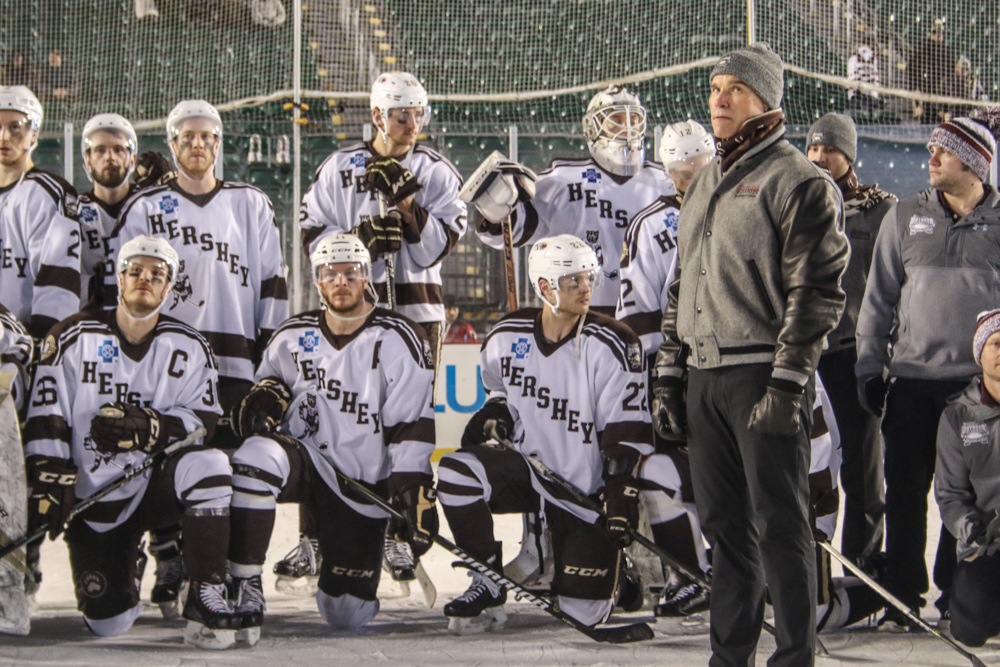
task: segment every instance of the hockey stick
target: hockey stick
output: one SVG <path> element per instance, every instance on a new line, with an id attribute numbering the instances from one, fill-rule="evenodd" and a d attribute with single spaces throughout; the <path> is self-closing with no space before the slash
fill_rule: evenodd
<path id="1" fill-rule="evenodd" d="M 208 433 L 204 427 L 198 427 L 184 438 L 151 455 L 137 468 L 127 471 L 119 478 L 88 497 L 79 501 L 69 513 L 66 520 L 60 528 L 60 532 L 75 518 L 105 497 L 135 478 L 141 475 L 154 466 L 159 464 L 175 452 L 193 443 Z M 28 532 L 0 549 L 0 558 L 27 544 L 42 538 L 51 528 L 47 524 Z"/>
<path id="2" fill-rule="evenodd" d="M 502 236 L 504 247 L 503 251 L 504 257 L 505 282 L 506 286 L 508 306 L 509 312 L 515 312 L 518 308 L 517 286 L 514 262 L 512 234 L 510 216 L 508 215 L 501 223 Z"/>
<path id="3" fill-rule="evenodd" d="M 387 253 L 383 255 L 386 271 L 386 295 L 387 293 L 386 305 L 389 310 L 394 310 L 395 293 L 395 258 L 393 253 Z M 384 219 L 387 214 L 387 209 L 384 196 L 381 192 L 377 192 L 377 197 L 379 205 L 380 215 Z"/>
<path id="4" fill-rule="evenodd" d="M 563 622 L 596 641 L 611 643 L 627 643 L 652 639 L 654 635 L 652 629 L 645 623 L 636 623 L 628 625 L 608 627 L 591 627 L 586 625 L 559 609 L 553 602 L 535 595 L 491 568 L 486 564 L 472 556 L 450 541 L 439 535 L 435 535 L 434 542 L 446 549 L 463 561 L 474 571 L 486 576 L 496 584 L 505 588 L 512 592 L 518 600 L 526 600 Z M 359 482 L 337 470 L 336 474 L 339 479 L 397 520 L 405 520 L 403 514 L 374 492 Z"/>
<path id="5" fill-rule="evenodd" d="M 974 654 L 962 648 L 957 642 L 943 635 L 924 621 L 910 610 L 903 602 L 893 595 L 860 568 L 826 542 L 818 542 L 818 544 L 847 569 L 909 619 L 917 624 L 922 628 L 950 646 L 964 657 L 968 659 L 974 667 L 985 667 L 984 663 Z"/>

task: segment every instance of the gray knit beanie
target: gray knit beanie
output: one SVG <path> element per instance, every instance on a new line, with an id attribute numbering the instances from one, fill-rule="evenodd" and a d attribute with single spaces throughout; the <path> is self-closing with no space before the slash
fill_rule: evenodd
<path id="1" fill-rule="evenodd" d="M 946 150 L 956 156 L 966 166 L 976 174 L 980 181 L 988 182 L 990 175 L 990 167 L 997 149 L 997 142 L 990 129 L 977 120 L 962 117 L 946 121 L 933 130 L 927 147 L 937 146 Z"/>
<path id="2" fill-rule="evenodd" d="M 757 42 L 749 46 L 726 53 L 717 63 L 711 73 L 710 80 L 719 75 L 733 75 L 750 87 L 770 110 L 780 107 L 783 94 L 783 67 L 781 57 L 773 51 L 767 42 Z"/>
<path id="3" fill-rule="evenodd" d="M 851 163 L 855 162 L 857 151 L 857 131 L 855 123 L 852 118 L 846 115 L 831 112 L 826 114 L 814 123 L 810 128 L 808 138 L 807 148 L 813 145 L 820 144 L 833 147 L 843 153 Z"/>

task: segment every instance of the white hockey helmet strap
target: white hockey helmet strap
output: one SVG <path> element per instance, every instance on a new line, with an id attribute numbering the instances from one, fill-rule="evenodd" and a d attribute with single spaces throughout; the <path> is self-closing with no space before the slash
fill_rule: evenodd
<path id="1" fill-rule="evenodd" d="M 131 123 L 121 115 L 112 113 L 94 115 L 85 125 L 81 137 L 81 153 L 86 174 L 89 180 L 93 181 L 91 168 L 88 162 L 88 152 L 92 145 L 91 139 L 92 135 L 99 131 L 105 131 L 119 135 L 125 139 L 131 155 L 127 171 L 123 179 L 122 183 L 128 180 L 134 168 L 138 145 L 137 135 Z"/>
<path id="2" fill-rule="evenodd" d="M 13 86 L 0 86 L 0 110 L 9 110 L 21 112 L 28 118 L 32 127 L 32 132 L 36 135 L 29 150 L 33 151 L 39 141 L 37 135 L 43 122 L 44 116 L 43 108 L 36 96 L 27 86 L 17 85 Z"/>
<path id="3" fill-rule="evenodd" d="M 321 301 L 325 307 L 326 303 L 318 282 L 320 268 L 328 264 L 355 263 L 361 266 L 367 283 L 366 290 L 376 304 L 379 299 L 373 285 L 371 256 L 368 250 L 358 237 L 352 234 L 331 234 L 320 239 L 315 249 L 310 255 L 314 283 L 320 296 Z"/>
<path id="4" fill-rule="evenodd" d="M 194 118 L 205 118 L 214 123 L 217 139 L 212 166 L 213 168 L 220 152 L 223 136 L 223 126 L 221 117 L 217 109 L 210 103 L 205 100 L 183 100 L 176 105 L 167 116 L 166 125 L 166 132 L 167 142 L 171 152 L 175 168 L 179 171 L 183 171 L 178 161 L 173 141 L 178 135 L 181 127 L 186 120 Z"/>
<path id="5" fill-rule="evenodd" d="M 667 167 L 671 162 L 680 161 L 688 161 L 700 155 L 714 155 L 716 151 L 715 143 L 711 134 L 700 124 L 692 120 L 686 120 L 681 122 L 671 124 L 664 128 L 661 139 L 659 154 L 662 166 Z"/>
<path id="6" fill-rule="evenodd" d="M 164 239 L 158 237 L 138 236 L 123 244 L 118 254 L 117 267 L 118 301 L 126 315 L 134 321 L 146 321 L 157 315 L 167 301 L 179 272 L 179 256 L 175 249 Z M 170 272 L 168 285 L 163 294 L 160 304 L 150 313 L 141 317 L 133 315 L 129 310 L 123 299 L 123 275 L 132 259 L 140 256 L 149 257 L 159 260 L 167 265 Z"/>
<path id="7" fill-rule="evenodd" d="M 528 259 L 528 272 L 535 294 L 551 308 L 554 314 L 558 314 L 559 302 L 559 279 L 564 276 L 599 270 L 600 266 L 596 253 L 588 244 L 573 235 L 563 234 L 541 239 L 532 245 Z M 555 296 L 555 303 L 549 302 L 542 291 L 540 282 L 544 278 Z"/>
<path id="8" fill-rule="evenodd" d="M 424 108 L 424 124 L 429 119 L 430 109 L 427 92 L 425 88 L 414 75 L 406 72 L 391 71 L 380 74 L 373 83 L 370 98 L 370 107 L 372 111 L 372 119 L 383 138 L 383 142 L 387 140 L 385 123 L 390 109 L 397 108 Z M 378 109 L 382 118 L 382 126 L 375 121 L 374 110 Z"/>

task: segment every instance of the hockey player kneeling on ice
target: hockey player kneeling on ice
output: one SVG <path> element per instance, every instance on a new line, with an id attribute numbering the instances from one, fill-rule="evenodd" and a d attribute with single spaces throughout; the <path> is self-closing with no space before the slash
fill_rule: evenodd
<path id="1" fill-rule="evenodd" d="M 190 326 L 158 313 L 171 292 L 178 269 L 178 255 L 165 240 L 140 235 L 122 246 L 117 258 L 119 304 L 115 310 L 85 311 L 58 323 L 45 339 L 29 405 L 24 437 L 29 486 L 29 520 L 34 527 L 48 525 L 53 538 L 59 533 L 77 498 L 86 498 L 121 477 L 123 471 L 140 466 L 149 457 L 203 425 L 210 435 L 219 416 L 216 362 L 205 339 Z M 180 523 L 187 539 L 184 557 L 192 581 L 183 614 L 189 621 L 184 641 L 203 648 L 224 648 L 234 643 L 237 617 L 228 609 L 224 584 L 231 494 L 231 467 L 224 453 L 195 443 L 112 492 L 69 524 L 66 534 L 78 605 L 90 630 L 101 637 L 126 633 L 140 613 L 138 585 L 143 574 L 138 564 L 140 538 L 145 531 Z"/>
<path id="2" fill-rule="evenodd" d="M 429 550 L 438 527 L 430 457 L 435 445 L 433 401 L 433 356 L 423 328 L 408 319 L 365 301 L 366 294 L 374 300 L 370 255 L 356 235 L 332 234 L 321 239 L 310 257 L 323 308 L 292 317 L 280 326 L 265 349 L 252 391 L 231 413 L 233 428 L 245 441 L 233 456 L 234 478 L 230 572 L 239 591 L 237 611 L 251 643 L 263 622 L 264 600 L 260 577 L 274 525 L 276 502 L 306 504 L 316 518 L 318 543 L 322 558 L 316 598 L 320 614 L 330 626 L 340 629 L 356 629 L 369 623 L 380 609 L 376 594 L 380 575 L 387 514 L 344 490 L 338 481 L 337 470 L 369 486 L 405 513 L 406 524 L 389 527 L 398 540 L 407 541 L 418 556 Z"/>
<path id="3" fill-rule="evenodd" d="M 638 524 L 638 492 L 633 474 L 640 455 L 652 453 L 650 418 L 645 405 L 645 369 L 639 341 L 630 329 L 606 316 L 589 312 L 589 303 L 601 274 L 597 257 L 587 243 L 567 234 L 536 241 L 529 256 L 529 275 L 537 295 L 546 303 L 542 309 L 526 308 L 505 316 L 487 337 L 482 350 L 482 380 L 489 399 L 472 418 L 463 434 L 460 451 L 444 456 L 439 467 L 439 496 L 456 544 L 498 571 L 502 569 L 500 546 L 494 541 L 492 513 L 543 512 L 550 530 L 555 568 L 552 586 L 561 610 L 589 626 L 603 622 L 611 612 L 623 546 L 629 540 L 627 529 Z M 452 633 L 490 630 L 505 622 L 506 592 L 474 570 L 470 588 L 444 608 Z M 525 458 L 532 455 L 587 494 L 602 495 L 608 522 L 574 503 L 563 489 L 537 476 Z M 487 444 L 492 439 L 510 443 L 513 449 Z"/>

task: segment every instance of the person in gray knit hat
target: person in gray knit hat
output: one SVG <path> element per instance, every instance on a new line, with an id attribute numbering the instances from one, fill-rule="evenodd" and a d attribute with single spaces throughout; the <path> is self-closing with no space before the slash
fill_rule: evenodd
<path id="1" fill-rule="evenodd" d="M 886 588 L 917 611 L 930 584 L 925 559 L 927 506 L 925 500 L 931 486 L 937 452 L 935 434 L 941 414 L 949 398 L 967 385 L 980 372 L 970 345 L 978 313 L 1000 304 L 1000 286 L 993 278 L 998 268 L 996 248 L 1000 245 L 1000 195 L 986 183 L 996 143 L 986 127 L 973 119 L 957 118 L 938 125 L 928 143 L 929 189 L 899 203 L 886 214 L 878 234 L 856 332 L 858 359 L 855 369 L 859 402 L 877 416 L 886 411 L 881 426 L 884 439 L 886 496 L 885 519 Z M 949 531 L 941 531 L 933 577 L 942 594 L 935 603 L 941 613 L 940 628 L 949 626 L 949 593 L 956 564 L 955 539 Z M 888 608 L 879 629 L 900 632 L 911 628 L 906 616 Z"/>
<path id="2" fill-rule="evenodd" d="M 694 178 L 686 193 L 678 225 L 676 277 L 670 284 L 661 327 L 663 338 L 655 361 L 652 414 L 657 433 L 664 439 L 687 442 L 694 494 L 704 533 L 714 550 L 710 611 L 712 664 L 752 665 L 763 619 L 765 586 L 774 603 L 777 649 L 768 664 L 809 665 L 814 660 L 817 594 L 817 564 L 814 556 L 808 479 L 814 376 L 826 336 L 833 331 L 844 309 L 845 295 L 839 284 L 849 256 L 840 192 L 835 183 L 784 138 L 781 58 L 762 42 L 724 55 L 712 71 L 709 107 L 719 155 Z"/>
<path id="3" fill-rule="evenodd" d="M 854 368 L 857 358 L 855 331 L 867 281 L 876 236 L 883 218 L 896 201 L 895 197 L 873 185 L 860 185 L 853 166 L 857 156 L 857 132 L 853 119 L 846 115 L 829 112 L 814 123 L 807 134 L 807 156 L 810 161 L 829 171 L 843 194 L 846 230 L 851 248 L 849 265 L 841 281 L 847 300 L 844 315 L 837 327 L 827 338 L 828 345 L 820 360 L 818 371 L 832 403 L 841 435 L 842 464 L 840 470 L 841 484 L 845 497 L 844 523 L 841 535 L 841 550 L 848 558 L 867 565 L 881 551 L 885 500 L 882 466 L 883 453 L 878 419 L 863 409 L 858 400 Z"/>

